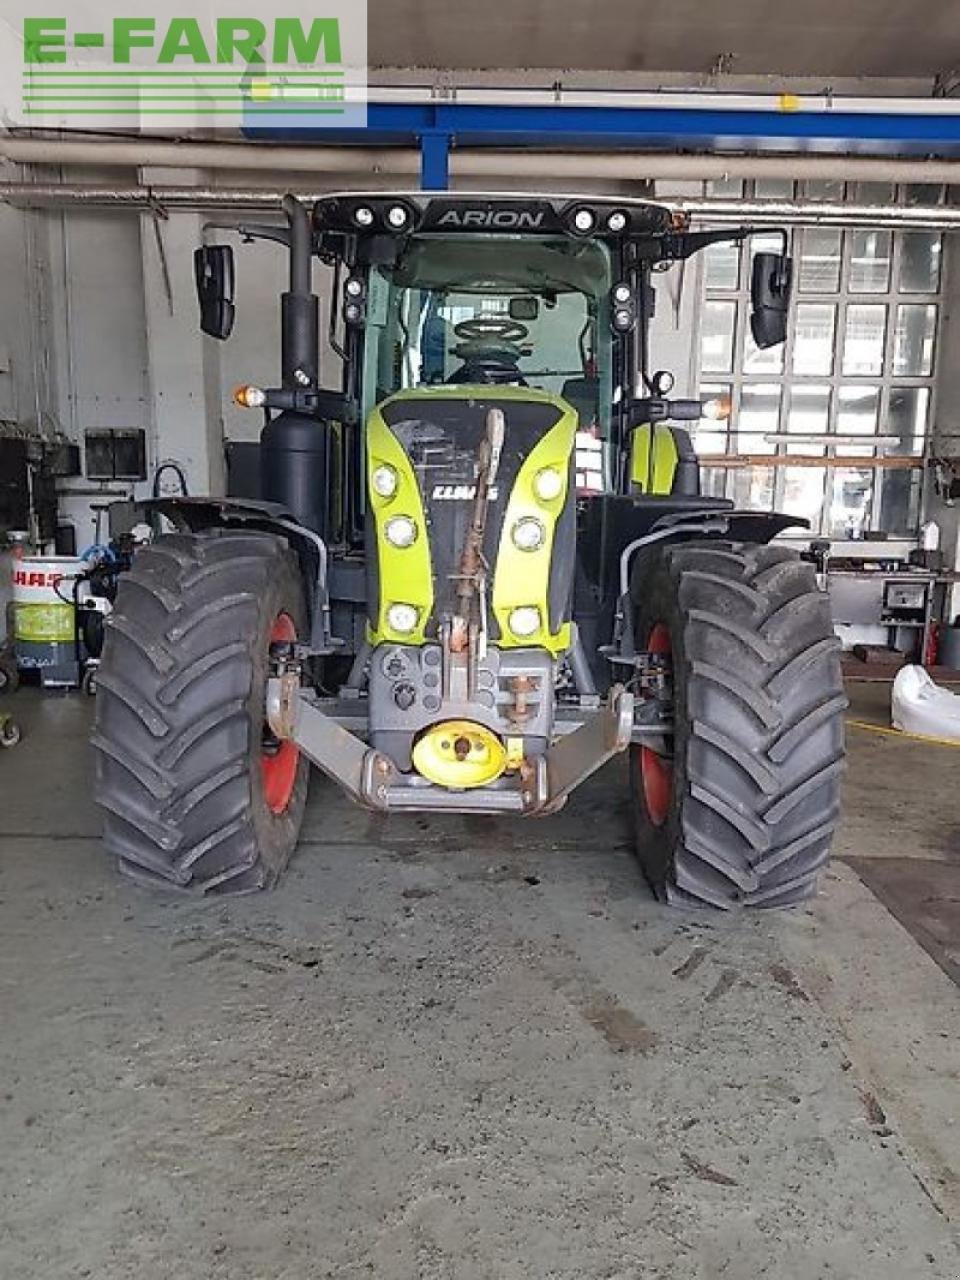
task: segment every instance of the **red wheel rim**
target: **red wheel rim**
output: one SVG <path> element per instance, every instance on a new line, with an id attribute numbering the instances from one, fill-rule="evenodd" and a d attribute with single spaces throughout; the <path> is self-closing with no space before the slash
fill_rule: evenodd
<path id="1" fill-rule="evenodd" d="M 657 827 L 664 825 L 669 814 L 673 789 L 673 762 L 645 746 L 641 746 L 639 756 L 640 777 L 646 810 L 652 824 Z M 672 649 L 668 628 L 662 623 L 657 623 L 650 632 L 646 647 L 647 651 L 656 654 L 671 655 Z"/>
<path id="2" fill-rule="evenodd" d="M 268 749 L 264 746 L 261 753 L 261 769 L 263 796 L 268 809 L 275 815 L 282 814 L 288 807 L 295 787 L 299 761 L 299 750 L 291 741 L 283 740 L 275 747 Z M 286 613 L 280 613 L 275 619 L 269 638 L 269 644 L 294 643 L 297 638 L 295 623 Z"/>

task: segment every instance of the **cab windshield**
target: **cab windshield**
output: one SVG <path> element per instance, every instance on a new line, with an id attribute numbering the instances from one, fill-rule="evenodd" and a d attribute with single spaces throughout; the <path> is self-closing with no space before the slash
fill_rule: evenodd
<path id="1" fill-rule="evenodd" d="M 609 253 L 603 243 L 555 239 L 423 236 L 412 239 L 396 265 L 374 267 L 369 278 L 363 387 L 368 388 L 365 412 L 397 390 L 445 385 L 531 387 L 564 396 L 578 412 L 580 430 L 605 439 L 609 431 L 612 356 L 608 309 L 611 269 Z"/>

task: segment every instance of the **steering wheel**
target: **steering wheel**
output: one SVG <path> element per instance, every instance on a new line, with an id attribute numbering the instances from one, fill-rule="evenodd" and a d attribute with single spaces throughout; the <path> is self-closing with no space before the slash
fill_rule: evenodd
<path id="1" fill-rule="evenodd" d="M 454 334 L 460 338 L 470 340 L 481 340 L 487 338 L 499 339 L 509 343 L 517 343 L 529 336 L 529 329 L 526 325 L 509 319 L 503 319 L 492 316 L 480 316 L 460 322 L 454 326 Z"/>

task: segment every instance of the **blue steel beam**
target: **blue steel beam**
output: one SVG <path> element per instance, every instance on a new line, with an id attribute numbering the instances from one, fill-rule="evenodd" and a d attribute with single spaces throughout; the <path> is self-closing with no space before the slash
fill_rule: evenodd
<path id="1" fill-rule="evenodd" d="M 434 191 L 446 190 L 449 185 L 449 162 L 450 136 L 445 133 L 422 133 L 420 138 L 421 160 L 421 190 Z"/>
<path id="2" fill-rule="evenodd" d="M 339 145 L 409 146 L 424 143 L 424 165 L 443 167 L 443 138 L 449 145 L 639 150 L 776 151 L 881 155 L 925 155 L 949 157 L 960 154 L 960 115 L 912 113 L 746 110 L 731 111 L 718 108 L 480 105 L 447 102 L 434 104 L 370 103 L 366 129 L 291 127 L 280 117 L 267 125 L 247 120 L 244 133 L 262 140 Z"/>

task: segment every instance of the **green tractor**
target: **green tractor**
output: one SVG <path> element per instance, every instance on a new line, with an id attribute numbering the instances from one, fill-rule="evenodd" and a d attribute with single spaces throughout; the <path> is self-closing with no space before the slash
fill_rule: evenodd
<path id="1" fill-rule="evenodd" d="M 627 751 L 636 848 L 642 871 L 663 901 L 720 908 L 791 905 L 813 894 L 837 823 L 845 699 L 827 599 L 817 588 L 813 566 L 771 539 L 799 520 L 703 496 L 690 435 L 676 423 L 701 417 L 701 401 L 670 399 L 671 376 L 649 369 L 648 337 L 657 271 L 718 241 L 746 241 L 757 229 L 691 230 L 684 216 L 655 202 L 438 193 L 324 196 L 311 211 L 291 195 L 283 200 L 286 224 L 240 226 L 241 236 L 279 241 L 289 255 L 290 287 L 282 296 L 282 386 L 239 388 L 238 402 L 265 414 L 255 474 L 238 496 L 156 499 L 124 514 L 159 530 L 122 578 L 103 653 L 93 741 L 107 846 L 125 872 L 150 883 L 221 894 L 272 886 L 296 847 L 313 763 L 370 811 L 535 816 L 556 812 L 586 777 Z M 792 268 L 784 251 L 754 255 L 752 333 L 760 347 L 783 341 Z M 195 264 L 202 330 L 227 338 L 234 318 L 234 259 L 228 245 L 198 248 Z M 327 384 L 321 386 L 319 300 L 313 289 L 314 258 L 330 278 Z"/>

